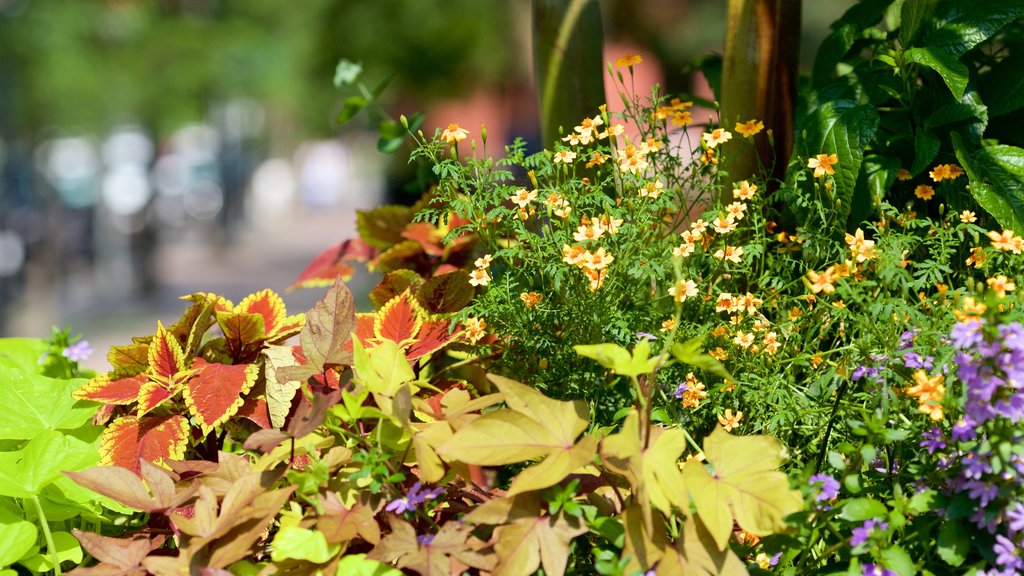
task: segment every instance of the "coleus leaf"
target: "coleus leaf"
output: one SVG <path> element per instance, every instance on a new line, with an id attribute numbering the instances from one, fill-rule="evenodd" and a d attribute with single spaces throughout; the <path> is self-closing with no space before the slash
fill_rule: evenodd
<path id="1" fill-rule="evenodd" d="M 379 249 L 386 249 L 403 241 L 402 232 L 410 222 L 413 214 L 410 206 L 388 205 L 379 207 L 369 211 L 357 211 L 357 220 L 356 225 L 359 235 L 366 244 Z"/>
<path id="2" fill-rule="evenodd" d="M 120 346 L 114 346 L 109 349 L 107 356 L 107 360 L 112 367 L 115 374 L 119 376 L 137 374 L 146 371 L 149 367 L 149 353 L 150 347 L 148 343 L 136 343 Z"/>
<path id="3" fill-rule="evenodd" d="M 247 419 L 264 429 L 272 428 L 267 401 L 262 397 L 250 395 L 244 401 L 242 405 L 234 416 Z"/>
<path id="4" fill-rule="evenodd" d="M 136 473 L 140 473 L 139 459 L 158 464 L 167 459 L 182 459 L 187 446 L 190 429 L 187 419 L 180 415 L 165 415 L 163 416 L 123 416 L 111 423 L 103 433 L 100 448 L 100 465 L 124 467 Z"/>
<path id="5" fill-rule="evenodd" d="M 388 302 L 377 312 L 374 325 L 374 334 L 376 338 L 390 340 L 401 345 L 410 343 L 416 336 L 423 321 L 424 313 L 421 308 L 411 296 L 407 290 Z"/>
<path id="6" fill-rule="evenodd" d="M 386 274 L 374 289 L 370 292 L 369 297 L 376 310 L 379 309 L 392 299 L 406 291 L 407 289 L 418 290 L 420 286 L 424 284 L 424 279 L 414 271 L 405 269 L 399 269 Z"/>
<path id="7" fill-rule="evenodd" d="M 138 396 L 138 405 L 137 415 L 141 417 L 162 404 L 177 394 L 179 389 L 171 389 L 162 383 L 154 380 L 148 380 L 141 386 Z"/>
<path id="8" fill-rule="evenodd" d="M 296 281 L 287 289 L 291 291 L 300 288 L 320 287 L 332 285 L 337 277 L 341 277 L 344 281 L 348 281 L 356 270 L 349 262 L 366 262 L 376 256 L 377 250 L 369 245 L 360 238 L 346 240 L 322 252 L 314 258 L 300 274 Z"/>
<path id="9" fill-rule="evenodd" d="M 266 403 L 272 427 L 278 429 L 282 428 L 291 409 L 294 397 L 301 385 L 301 378 L 292 379 L 282 377 L 283 368 L 299 367 L 299 362 L 292 346 L 276 346 L 272 345 L 264 349 L 266 381 Z"/>
<path id="10" fill-rule="evenodd" d="M 648 530 L 652 529 L 651 505 L 671 516 L 673 506 L 682 510 L 689 509 L 681 474 L 677 462 L 686 446 L 685 433 L 679 429 L 668 429 L 652 426 L 646 431 L 641 430 L 639 414 L 632 409 L 627 416 L 620 432 L 606 437 L 601 442 L 601 459 L 609 470 L 626 478 L 630 483 L 634 498 L 641 510 Z M 650 435 L 645 444 L 643 433 Z"/>
<path id="11" fill-rule="evenodd" d="M 83 386 L 71 394 L 75 399 L 92 401 L 107 404 L 124 405 L 133 403 L 137 401 L 142 388 L 149 380 L 147 374 L 138 374 L 112 380 L 108 374 L 100 374 L 89 381 Z"/>
<path id="12" fill-rule="evenodd" d="M 688 462 L 682 470 L 686 486 L 695 504 L 697 512 L 711 534 L 719 550 L 726 548 L 735 521 L 744 529 L 757 536 L 764 536 L 784 530 L 784 516 L 801 510 L 803 501 L 799 491 L 791 490 L 786 475 L 777 469 L 784 459 L 785 450 L 777 440 L 766 436 L 733 436 L 719 426 L 703 442 L 707 465 L 697 461 Z M 709 472 L 708 465 L 714 472 L 714 476 Z"/>
<path id="13" fill-rule="evenodd" d="M 301 314 L 287 316 L 284 302 L 277 293 L 268 289 L 266 289 L 248 296 L 235 307 L 235 312 L 247 314 L 258 314 L 263 318 L 264 338 L 271 343 L 277 343 L 285 340 L 298 333 L 302 328 L 305 316 Z"/>
<path id="14" fill-rule="evenodd" d="M 395 245 L 387 249 L 382 252 L 368 264 L 368 269 L 372 271 L 379 270 L 383 272 L 387 272 L 398 268 L 409 267 L 410 263 L 408 261 L 411 257 L 423 255 L 421 246 L 416 241 L 406 240 Z"/>
<path id="15" fill-rule="evenodd" d="M 148 372 L 151 378 L 162 383 L 169 388 L 173 388 L 190 375 L 181 346 L 178 340 L 164 328 L 158 320 L 158 329 L 149 347 L 148 356 L 149 368 Z"/>
<path id="16" fill-rule="evenodd" d="M 523 384 L 489 373 L 488 378 L 499 388 L 509 408 L 495 411 L 481 416 L 462 428 L 447 442 L 438 449 L 438 454 L 447 460 L 487 466 L 496 466 L 521 462 L 560 451 L 569 450 L 574 446 L 576 437 L 587 428 L 590 419 L 585 403 L 554 400 Z"/>
<path id="17" fill-rule="evenodd" d="M 418 289 L 416 293 L 416 299 L 429 313 L 440 314 L 452 313 L 460 310 L 470 303 L 475 292 L 469 281 L 469 273 L 460 269 L 455 271 L 437 275 L 425 281 Z"/>
<path id="18" fill-rule="evenodd" d="M 207 362 L 201 358 L 196 358 L 193 365 L 196 374 L 185 386 L 183 393 L 186 404 L 205 435 L 235 414 L 244 402 L 243 396 L 253 387 L 258 376 L 258 364 L 227 365 Z"/>
<path id="19" fill-rule="evenodd" d="M 258 346 L 266 339 L 266 332 L 264 324 L 264 318 L 261 314 L 230 311 L 230 312 L 217 312 L 217 322 L 223 332 L 228 352 L 234 359 L 240 359 L 247 347 Z"/>
<path id="20" fill-rule="evenodd" d="M 307 316 L 305 324 L 300 333 L 300 345 L 309 365 L 319 371 L 331 366 L 346 365 L 351 364 L 351 354 L 346 348 L 356 324 L 352 293 L 339 277 L 324 298 L 317 302 Z"/>
<path id="21" fill-rule="evenodd" d="M 412 361 L 433 353 L 459 338 L 462 334 L 462 330 L 451 330 L 449 320 L 441 318 L 423 320 L 415 337 L 415 341 L 409 346 L 406 352 L 407 358 Z"/>
<path id="22" fill-rule="evenodd" d="M 183 351 L 187 357 L 193 357 L 202 343 L 202 337 L 215 322 L 215 315 L 218 310 L 230 310 L 231 306 L 230 301 L 220 295 L 209 293 L 194 293 L 180 298 L 194 303 L 183 313 L 181 318 L 166 330 L 184 344 Z"/>
<path id="23" fill-rule="evenodd" d="M 415 222 L 407 225 L 401 233 L 402 237 L 415 242 L 420 245 L 421 249 L 426 253 L 432 256 L 441 256 L 444 251 L 441 241 L 444 237 L 444 233 L 437 229 L 434 225 L 424 222 Z"/>

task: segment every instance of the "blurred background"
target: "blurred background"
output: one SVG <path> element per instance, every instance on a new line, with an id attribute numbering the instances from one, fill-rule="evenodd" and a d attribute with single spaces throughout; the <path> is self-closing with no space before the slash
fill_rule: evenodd
<path id="1" fill-rule="evenodd" d="M 331 84 L 341 57 L 361 64 L 367 86 L 394 75 L 381 100 L 391 115 L 426 112 L 425 133 L 456 121 L 476 136 L 486 122 L 491 152 L 518 136 L 537 141 L 537 98 L 532 80 L 530 0 L 53 0 L 0 0 L 0 336 L 47 337 L 52 326 L 68 326 L 89 341 L 97 352 L 85 364 L 104 370 L 106 348 L 155 331 L 156 321 L 172 322 L 185 307 L 178 297 L 197 291 L 221 293 L 236 302 L 250 293 L 268 287 L 283 294 L 290 313 L 307 310 L 323 293 L 314 289 L 283 293 L 315 254 L 354 234 L 355 211 L 387 202 L 411 202 L 418 194 L 405 148 L 387 156 L 377 151 L 374 119 L 364 114 L 342 128 L 335 122 L 346 95 Z M 723 50 L 725 0 L 601 0 L 608 60 L 632 51 L 645 57 L 636 85 L 660 82 L 670 92 L 707 92 L 703 79 L 689 71 L 695 58 Z M 807 68 L 828 27 L 854 0 L 804 1 L 802 58 Z M 376 280 L 364 270 L 351 282 L 354 292 L 368 292 Z"/>

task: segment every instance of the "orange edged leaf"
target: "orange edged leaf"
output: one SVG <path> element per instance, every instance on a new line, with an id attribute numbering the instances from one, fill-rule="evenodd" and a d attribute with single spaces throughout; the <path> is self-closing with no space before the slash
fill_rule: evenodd
<path id="1" fill-rule="evenodd" d="M 402 237 L 418 243 L 424 252 L 432 256 L 441 256 L 444 251 L 441 241 L 444 237 L 444 233 L 440 231 L 433 225 L 425 222 L 418 222 L 416 223 L 410 223 L 401 233 Z"/>
<path id="2" fill-rule="evenodd" d="M 450 321 L 445 319 L 424 320 L 416 336 L 416 340 L 407 351 L 407 358 L 411 361 L 436 351 L 455 340 L 462 334 L 458 331 L 450 331 Z"/>
<path id="3" fill-rule="evenodd" d="M 469 274 L 464 270 L 459 270 L 434 276 L 423 283 L 416 292 L 416 300 L 431 314 L 443 314 L 452 313 L 460 310 L 470 303 L 475 292 L 469 281 Z"/>
<path id="4" fill-rule="evenodd" d="M 300 313 L 291 316 L 287 316 L 273 334 L 268 334 L 268 343 L 275 344 L 279 344 L 284 342 L 293 336 L 300 333 L 305 324 L 306 318 L 305 314 Z"/>
<path id="5" fill-rule="evenodd" d="M 233 312 L 217 312 L 217 322 L 224 333 L 227 347 L 231 354 L 237 356 L 248 346 L 261 343 L 265 340 L 266 330 L 264 318 L 260 313 Z"/>
<path id="6" fill-rule="evenodd" d="M 420 328 L 422 321 L 423 311 L 410 295 L 408 290 L 388 302 L 378 311 L 374 327 L 374 333 L 377 338 L 391 340 L 401 345 L 414 339 Z"/>
<path id="7" fill-rule="evenodd" d="M 266 289 L 249 295 L 236 306 L 234 306 L 234 312 L 245 314 L 257 314 L 263 317 L 263 332 L 269 337 L 275 334 L 285 322 L 285 302 L 274 290 Z"/>
<path id="8" fill-rule="evenodd" d="M 150 374 L 161 380 L 169 382 L 173 380 L 175 375 L 186 369 L 184 355 L 179 341 L 158 322 L 158 330 L 149 346 L 148 359 Z"/>
<path id="9" fill-rule="evenodd" d="M 161 383 L 156 381 L 148 380 L 141 387 L 138 394 L 138 414 L 140 417 L 157 407 L 170 398 L 175 395 L 176 391 L 171 390 Z"/>
<path id="10" fill-rule="evenodd" d="M 372 271 L 378 270 L 385 272 L 396 269 L 410 266 L 408 260 L 412 257 L 423 254 L 421 246 L 415 241 L 407 240 L 397 244 L 382 252 L 373 260 L 368 265 L 368 269 Z"/>
<path id="11" fill-rule="evenodd" d="M 123 405 L 130 404 L 137 401 L 142 387 L 149 381 L 145 373 L 111 380 L 110 375 L 104 374 L 93 378 L 80 388 L 72 393 L 73 398 L 80 400 L 89 400 L 106 404 Z"/>
<path id="12" fill-rule="evenodd" d="M 375 326 L 377 317 L 376 313 L 356 313 L 355 336 L 368 349 L 373 347 L 377 342 L 375 331 Z M 346 350 L 352 351 L 352 343 L 350 340 L 346 345 Z"/>
<path id="13" fill-rule="evenodd" d="M 367 262 L 377 254 L 377 250 L 369 245 L 360 238 L 346 240 L 322 252 L 311 261 L 288 290 L 292 291 L 300 287 L 304 288 L 326 286 L 333 284 L 334 280 L 339 276 L 346 281 L 350 279 L 355 270 L 348 262 Z"/>
<path id="14" fill-rule="evenodd" d="M 140 475 L 140 459 L 159 464 L 168 459 L 182 459 L 188 442 L 189 426 L 187 419 L 180 415 L 144 416 L 143 417 L 127 416 L 119 418 L 109 425 L 103 433 L 99 450 L 101 466 L 120 466 Z"/>
<path id="15" fill-rule="evenodd" d="M 379 309 L 392 299 L 408 289 L 417 290 L 424 282 L 423 278 L 414 271 L 405 269 L 400 269 L 387 273 L 376 287 L 370 292 L 369 297 L 375 309 Z"/>
<path id="16" fill-rule="evenodd" d="M 205 435 L 235 414 L 245 401 L 241 396 L 250 390 L 255 382 L 258 374 L 258 364 L 227 365 L 207 362 L 198 357 L 195 362 L 196 374 L 186 385 L 183 392 L 186 404 Z"/>

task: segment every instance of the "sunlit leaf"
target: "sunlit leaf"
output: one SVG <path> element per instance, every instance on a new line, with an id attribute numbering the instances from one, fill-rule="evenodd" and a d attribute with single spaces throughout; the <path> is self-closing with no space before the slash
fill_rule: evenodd
<path id="1" fill-rule="evenodd" d="M 405 240 L 401 234 L 412 218 L 411 208 L 405 206 L 389 205 L 376 208 L 369 211 L 357 211 L 357 230 L 362 240 L 370 246 L 381 249 L 386 249 Z"/>
<path id="2" fill-rule="evenodd" d="M 183 352 L 180 344 L 175 337 L 165 330 L 162 324 L 158 322 L 158 330 L 151 343 L 148 351 L 149 373 L 155 378 L 167 383 L 175 382 L 175 376 L 187 369 Z"/>
<path id="3" fill-rule="evenodd" d="M 47 431 L 41 433 L 30 441 L 22 449 L 6 452 L 0 452 L 0 496 L 7 496 L 15 498 L 31 498 L 37 496 L 42 489 L 61 476 L 62 469 L 80 469 L 95 464 L 97 458 L 92 444 L 71 436 L 67 436 L 57 431 Z"/>
<path id="4" fill-rule="evenodd" d="M 142 388 L 149 380 L 145 374 L 139 374 L 111 380 L 110 375 L 102 374 L 95 377 L 73 393 L 74 399 L 87 400 L 107 404 L 124 405 L 134 403 L 138 400 L 139 394 Z"/>
<path id="5" fill-rule="evenodd" d="M 4 397 L 0 404 L 0 440 L 15 439 L 30 439 L 47 430 L 69 430 L 77 428 L 88 422 L 95 412 L 94 405 L 76 400 L 71 394 L 85 383 L 85 379 L 54 379 L 8 367 L 0 366 L 0 389 Z"/>
<path id="6" fill-rule="evenodd" d="M 505 576 L 526 576 L 534 573 L 542 565 L 546 574 L 552 576 L 563 576 L 568 560 L 570 543 L 575 537 L 587 532 L 586 524 L 577 518 L 560 515 L 556 517 L 536 516 L 519 519 L 495 529 L 495 551 L 499 560 L 493 574 Z"/>
<path id="7" fill-rule="evenodd" d="M 179 415 L 168 415 L 164 416 L 145 416 L 141 418 L 133 416 L 126 416 L 119 418 L 109 425 L 103 434 L 100 450 L 100 465 L 121 466 L 139 474 L 139 459 L 159 464 L 166 459 L 182 459 L 188 441 L 190 429 L 187 419 Z"/>
<path id="8" fill-rule="evenodd" d="M 285 526 L 276 533 L 271 546 L 271 559 L 275 562 L 282 562 L 289 559 L 298 560 L 304 560 L 316 564 L 324 564 L 337 553 L 338 549 L 337 545 L 329 545 L 322 533 L 297 526 Z"/>
<path id="9" fill-rule="evenodd" d="M 271 425 L 278 429 L 282 428 L 291 409 L 294 398 L 302 383 L 298 378 L 294 380 L 282 379 L 280 372 L 282 368 L 298 366 L 298 362 L 291 346 L 269 346 L 262 351 L 266 359 L 265 363 L 266 383 L 266 399 Z"/>
<path id="10" fill-rule="evenodd" d="M 357 238 L 346 240 L 322 252 L 314 258 L 300 274 L 296 281 L 287 289 L 291 291 L 300 288 L 331 286 L 339 276 L 345 281 L 350 280 L 356 269 L 349 262 L 367 262 L 376 255 L 376 249 L 366 244 L 363 240 Z"/>
<path id="11" fill-rule="evenodd" d="M 450 330 L 450 320 L 440 318 L 435 319 L 425 319 L 421 324 L 413 342 L 406 352 L 408 359 L 412 361 L 433 353 L 459 338 L 462 334 L 461 329 Z"/>
<path id="12" fill-rule="evenodd" d="M 599 442 L 596 437 L 587 435 L 581 438 L 580 442 L 570 448 L 552 451 L 543 461 L 520 472 L 513 480 L 508 492 L 509 497 L 520 493 L 547 488 L 560 483 L 569 475 L 585 465 L 593 463 Z"/>
<path id="13" fill-rule="evenodd" d="M 423 321 L 423 311 L 407 291 L 405 291 L 385 304 L 377 313 L 374 326 L 375 336 L 379 339 L 386 339 L 401 344 L 407 343 L 415 338 Z"/>
<path id="14" fill-rule="evenodd" d="M 420 541 L 413 526 L 394 517 L 391 521 L 392 532 L 366 557 L 396 564 L 400 569 L 409 569 L 423 576 L 446 576 L 452 574 L 460 574 L 471 567 L 487 571 L 493 567 L 493 560 L 476 552 L 485 545 L 470 533 L 470 528 L 457 521 L 446 522 L 430 540 Z"/>
<path id="15" fill-rule="evenodd" d="M 369 297 L 375 308 L 379 309 L 390 301 L 404 292 L 408 289 L 416 290 L 424 283 L 424 279 L 418 274 L 411 270 L 402 269 L 388 272 L 374 289 L 370 292 Z"/>
<path id="16" fill-rule="evenodd" d="M 0 567 L 12 565 L 27 554 L 36 543 L 38 533 L 35 524 L 22 520 L 17 520 L 9 523 L 0 521 Z"/>
<path id="17" fill-rule="evenodd" d="M 258 364 L 227 365 L 207 362 L 198 357 L 193 364 L 195 375 L 185 386 L 183 395 L 190 412 L 205 434 L 220 425 L 237 412 L 245 400 L 241 397 L 253 387 L 258 375 Z"/>
<path id="18" fill-rule="evenodd" d="M 744 529 L 757 536 L 764 536 L 781 531 L 785 526 L 783 519 L 786 515 L 799 511 L 804 503 L 798 491 L 790 489 L 787 476 L 777 468 L 783 462 L 785 452 L 778 440 L 765 436 L 734 436 L 717 427 L 703 442 L 707 465 L 697 461 L 688 462 L 683 469 L 683 476 L 698 513 L 714 539 L 719 550 L 724 549 L 731 534 L 734 520 Z M 709 466 L 714 472 L 713 476 L 708 470 Z"/>
<path id="19" fill-rule="evenodd" d="M 674 547 L 665 547 L 663 556 L 658 563 L 655 576 L 748 576 L 745 563 L 728 547 L 723 550 L 718 550 L 714 540 L 699 518 L 696 516 L 684 522 L 683 533 Z"/>

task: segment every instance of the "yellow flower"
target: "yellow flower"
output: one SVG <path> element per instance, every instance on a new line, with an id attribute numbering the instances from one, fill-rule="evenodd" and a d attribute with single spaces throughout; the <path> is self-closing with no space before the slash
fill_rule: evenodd
<path id="1" fill-rule="evenodd" d="M 808 168 L 814 168 L 813 176 L 817 178 L 826 175 L 824 174 L 834 175 L 834 167 L 838 162 L 838 158 L 836 154 L 819 154 L 808 160 Z"/>
<path id="2" fill-rule="evenodd" d="M 683 408 L 695 408 L 699 406 L 700 401 L 706 397 L 705 385 L 697 379 L 693 372 L 688 372 L 685 379 L 685 389 L 682 396 Z"/>
<path id="3" fill-rule="evenodd" d="M 741 263 L 741 257 L 743 254 L 743 247 L 735 247 L 726 245 L 723 249 L 716 251 L 713 256 L 719 260 L 727 260 L 737 264 Z"/>
<path id="4" fill-rule="evenodd" d="M 631 67 L 638 64 L 642 63 L 643 61 L 642 57 L 636 54 L 628 53 L 616 59 L 616 67 Z"/>
<path id="5" fill-rule="evenodd" d="M 971 296 L 965 296 L 961 303 L 961 310 L 954 310 L 954 315 L 960 322 L 971 322 L 979 319 L 978 317 L 985 313 L 987 306 L 983 303 L 978 301 Z"/>
<path id="6" fill-rule="evenodd" d="M 607 156 L 603 155 L 599 152 L 595 151 L 592 156 L 590 160 L 586 163 L 586 168 L 592 168 L 599 165 L 603 164 L 608 158 Z"/>
<path id="7" fill-rule="evenodd" d="M 520 298 L 524 303 L 527 308 L 533 308 L 543 300 L 543 295 L 537 292 L 524 292 L 520 294 Z"/>
<path id="8" fill-rule="evenodd" d="M 812 292 L 815 294 L 822 292 L 827 294 L 835 291 L 835 287 L 832 283 L 837 279 L 827 270 L 820 274 L 810 269 L 807 273 L 808 279 L 810 280 Z"/>
<path id="9" fill-rule="evenodd" d="M 726 215 L 724 218 L 720 215 L 715 218 L 713 222 L 715 233 L 724 234 L 736 229 L 735 219 L 730 215 Z"/>
<path id="10" fill-rule="evenodd" d="M 965 210 L 959 214 L 961 223 L 973 223 L 977 221 L 977 218 L 975 212 L 969 210 Z"/>
<path id="11" fill-rule="evenodd" d="M 592 292 L 597 290 L 602 287 L 608 270 L 595 270 L 584 268 L 584 271 L 587 275 L 589 279 L 589 288 Z"/>
<path id="12" fill-rule="evenodd" d="M 465 330 L 464 334 L 471 344 L 474 344 L 484 337 L 487 325 L 484 319 L 471 317 L 465 320 L 463 325 Z"/>
<path id="13" fill-rule="evenodd" d="M 702 219 L 698 218 L 698 219 L 691 223 L 690 228 L 699 234 L 703 234 L 707 231 L 708 223 Z"/>
<path id="14" fill-rule="evenodd" d="M 576 266 L 580 265 L 585 259 L 589 260 L 591 254 L 584 247 L 579 245 L 570 247 L 569 245 L 563 245 L 562 248 L 563 262 Z"/>
<path id="15" fill-rule="evenodd" d="M 649 182 L 639 189 L 638 192 L 639 196 L 643 198 L 648 198 L 655 199 L 660 196 L 664 188 L 664 186 L 660 180 L 654 180 L 653 182 Z"/>
<path id="16" fill-rule="evenodd" d="M 921 184 L 916 187 L 914 191 L 915 196 L 923 200 L 930 200 L 934 196 L 935 192 L 934 188 L 931 185 Z"/>
<path id="17" fill-rule="evenodd" d="M 728 359 L 728 355 L 727 351 L 720 347 L 717 347 L 707 352 L 708 354 L 718 360 L 723 362 Z"/>
<path id="18" fill-rule="evenodd" d="M 605 139 L 611 136 L 617 136 L 623 134 L 625 129 L 623 125 L 619 124 L 613 124 L 605 131 L 603 131 L 597 135 L 597 139 Z"/>
<path id="19" fill-rule="evenodd" d="M 693 117 L 689 111 L 683 111 L 674 113 L 671 119 L 671 123 L 676 126 L 683 127 L 693 123 Z"/>
<path id="20" fill-rule="evenodd" d="M 936 182 L 937 182 L 947 179 L 956 179 L 965 172 L 956 164 L 942 164 L 936 166 L 933 170 L 929 171 L 929 176 Z"/>
<path id="21" fill-rule="evenodd" d="M 732 134 L 727 130 L 720 128 L 716 128 L 710 132 L 702 134 L 702 139 L 707 146 L 707 147 L 712 149 L 723 143 L 728 141 L 732 138 Z"/>
<path id="22" fill-rule="evenodd" d="M 779 348 L 781 347 L 781 343 L 777 340 L 777 336 L 776 332 L 772 331 L 765 334 L 763 342 L 765 352 L 774 356 Z"/>
<path id="23" fill-rule="evenodd" d="M 718 416 L 718 422 L 721 424 L 725 431 L 729 432 L 738 427 L 743 416 L 742 411 L 737 410 L 734 415 L 731 409 L 727 408 L 724 413 Z"/>
<path id="24" fill-rule="evenodd" d="M 554 163 L 559 163 L 570 164 L 578 155 L 574 152 L 566 150 L 555 153 L 554 158 Z"/>
<path id="25" fill-rule="evenodd" d="M 493 259 L 492 255 L 488 254 L 475 260 L 475 266 L 478 268 L 484 269 L 488 268 Z"/>
<path id="26" fill-rule="evenodd" d="M 469 283 L 474 286 L 486 286 L 490 282 L 491 278 L 485 268 L 475 268 L 470 274 L 470 278 Z"/>
<path id="27" fill-rule="evenodd" d="M 619 232 L 619 228 L 625 220 L 613 218 L 608 215 L 604 215 L 595 221 L 593 225 L 603 231 L 613 235 Z"/>
<path id="28" fill-rule="evenodd" d="M 725 207 L 728 213 L 736 222 L 741 221 L 744 216 L 747 205 L 741 202 L 734 202 Z"/>
<path id="29" fill-rule="evenodd" d="M 918 398 L 919 406 L 919 411 L 928 414 L 931 419 L 936 421 L 944 419 L 941 403 L 945 392 L 944 377 L 941 373 L 931 377 L 922 369 L 917 369 L 913 375 L 915 385 L 906 389 L 907 395 Z"/>
<path id="30" fill-rule="evenodd" d="M 571 207 L 568 202 L 557 193 L 551 193 L 545 201 L 545 205 L 550 209 L 551 209 L 556 216 L 563 218 L 567 217 L 571 212 Z"/>
<path id="31" fill-rule="evenodd" d="M 845 240 L 855 258 L 856 262 L 863 262 L 875 256 L 874 250 L 875 242 L 864 238 L 863 232 L 859 227 L 852 236 L 848 232 L 845 236 Z"/>
<path id="32" fill-rule="evenodd" d="M 752 345 L 754 341 L 754 337 L 753 333 L 747 333 L 739 329 L 733 339 L 733 343 L 743 348 L 748 348 Z"/>
<path id="33" fill-rule="evenodd" d="M 757 185 L 751 184 L 746 180 L 739 182 L 739 188 L 733 189 L 733 197 L 737 199 L 746 201 L 752 199 L 758 189 Z"/>
<path id="34" fill-rule="evenodd" d="M 733 297 L 731 293 L 720 293 L 716 301 L 716 312 L 732 312 L 738 310 L 738 302 Z"/>
<path id="35" fill-rule="evenodd" d="M 525 209 L 528 204 L 535 200 L 538 194 L 537 190 L 528 191 L 524 188 L 516 191 L 510 198 L 510 200 L 521 208 Z"/>
<path id="36" fill-rule="evenodd" d="M 900 168 L 897 172 L 896 176 L 899 181 L 906 181 L 911 179 L 912 177 L 911 173 L 905 168 Z"/>
<path id="37" fill-rule="evenodd" d="M 660 331 L 670 331 L 676 328 L 676 321 L 673 319 L 669 319 L 662 322 L 662 326 Z"/>
<path id="38" fill-rule="evenodd" d="M 1005 230 L 1001 233 L 990 231 L 987 233 L 991 241 L 991 245 L 998 250 L 1011 252 L 1015 254 L 1020 254 L 1024 248 L 1024 238 L 1016 236 L 1012 230 Z"/>
<path id="39" fill-rule="evenodd" d="M 692 280 L 678 280 L 676 284 L 668 289 L 668 293 L 673 296 L 676 302 L 684 302 L 687 298 L 695 297 L 699 293 L 697 285 Z"/>
<path id="40" fill-rule="evenodd" d="M 603 236 L 604 232 L 598 225 L 590 226 L 584 224 L 579 226 L 573 237 L 578 242 L 583 242 L 591 240 L 596 240 Z"/>
<path id="41" fill-rule="evenodd" d="M 607 267 L 609 265 L 614 261 L 614 257 L 610 254 L 606 253 L 605 248 L 601 247 L 590 255 L 589 262 L 585 260 L 581 263 L 581 266 L 593 270 L 600 270 Z"/>
<path id="42" fill-rule="evenodd" d="M 744 137 L 751 137 L 762 131 L 764 127 L 763 123 L 760 120 L 752 119 L 744 123 L 740 123 L 735 126 L 735 130 L 740 133 Z"/>
<path id="43" fill-rule="evenodd" d="M 983 248 L 981 247 L 975 247 L 971 249 L 971 254 L 966 261 L 966 265 L 977 267 L 975 268 L 980 268 L 987 258 Z"/>
<path id="44" fill-rule="evenodd" d="M 986 280 L 987 285 L 1001 298 L 1005 297 L 1007 292 L 1015 291 L 1016 286 L 1014 281 L 1001 274 Z"/>
<path id="45" fill-rule="evenodd" d="M 468 131 L 462 128 L 461 129 L 457 123 L 451 123 L 442 133 L 442 138 L 447 143 L 451 144 L 459 142 L 465 139 L 469 135 Z"/>

